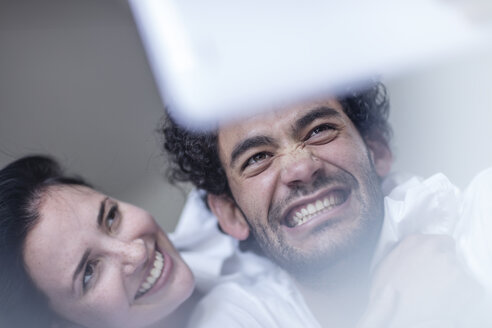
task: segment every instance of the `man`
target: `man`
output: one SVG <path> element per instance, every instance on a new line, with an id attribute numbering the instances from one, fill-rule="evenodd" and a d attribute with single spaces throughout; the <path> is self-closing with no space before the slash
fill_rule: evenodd
<path id="1" fill-rule="evenodd" d="M 207 201 L 222 230 L 242 242 L 242 248 L 256 251 L 274 262 L 291 276 L 317 322 L 324 327 L 347 327 L 372 325 L 376 322 L 389 323 L 394 295 L 383 294 L 384 286 L 371 293 L 377 297 L 369 299 L 371 284 L 371 270 L 379 241 L 385 213 L 383 198 L 382 181 L 390 172 L 392 157 L 389 147 L 390 128 L 387 119 L 389 107 L 384 87 L 378 84 L 362 92 L 352 92 L 343 97 L 314 100 L 231 124 L 223 125 L 213 133 L 190 132 L 169 121 L 163 131 L 166 138 L 165 147 L 176 165 L 172 178 L 181 181 L 190 181 L 208 193 Z M 454 261 L 447 261 L 445 267 L 456 273 L 454 282 L 467 279 Z M 441 239 L 436 243 L 449 254 L 453 247 L 449 242 Z M 417 239 L 405 243 L 421 249 L 416 253 L 426 254 L 419 245 L 422 240 Z M 379 277 L 387 276 L 394 266 L 388 264 Z M 400 257 L 393 256 L 393 264 L 399 263 Z M 416 311 L 405 317 L 417 317 Z M 438 253 L 430 250 L 427 255 Z M 271 325 L 261 322 L 259 326 Z M 423 315 L 423 321 L 429 318 Z"/>

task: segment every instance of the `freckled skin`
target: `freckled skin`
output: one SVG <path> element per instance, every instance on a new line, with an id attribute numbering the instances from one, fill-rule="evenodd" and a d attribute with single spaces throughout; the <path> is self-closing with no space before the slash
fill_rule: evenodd
<path id="1" fill-rule="evenodd" d="M 24 259 L 29 273 L 36 284 L 49 298 L 51 306 L 60 316 L 85 327 L 146 327 L 161 320 L 165 324 L 166 317 L 178 307 L 192 292 L 194 283 L 193 276 L 165 234 L 147 212 L 129 204 L 112 200 L 118 207 L 118 215 L 113 224 L 113 230 L 101 229 L 96 223 L 101 201 L 107 197 L 87 187 L 58 186 L 50 188 L 43 194 L 39 208 L 39 220 L 27 236 L 24 251 Z M 172 263 L 170 275 L 165 285 L 155 293 L 135 300 L 136 292 L 147 275 L 146 270 L 153 259 L 148 258 L 153 254 L 156 243 L 160 249 L 169 255 Z M 72 286 L 73 273 L 86 249 L 91 249 L 89 260 L 97 261 L 92 276 L 83 271 Z M 83 275 L 91 279 L 84 293 L 82 285 Z"/>
<path id="2" fill-rule="evenodd" d="M 380 176 L 374 166 L 374 154 L 364 141 L 351 121 L 345 114 L 337 101 L 327 100 L 308 104 L 254 118 L 220 128 L 218 137 L 220 158 L 223 164 L 235 202 L 240 210 L 237 220 L 246 220 L 250 231 L 266 255 L 294 274 L 326 268 L 361 249 L 365 251 L 376 243 L 383 217 L 383 198 L 380 186 Z M 290 230 L 282 223 L 291 205 L 312 202 L 326 194 L 334 186 L 341 186 L 350 192 L 350 198 L 341 209 L 327 214 L 315 224 L 304 227 L 301 234 Z M 231 153 L 240 141 L 257 136 L 267 136 L 272 142 L 248 150 L 232 164 Z M 321 106 L 329 107 L 339 114 L 315 119 L 301 129 L 295 129 L 297 122 L 312 109 Z"/>

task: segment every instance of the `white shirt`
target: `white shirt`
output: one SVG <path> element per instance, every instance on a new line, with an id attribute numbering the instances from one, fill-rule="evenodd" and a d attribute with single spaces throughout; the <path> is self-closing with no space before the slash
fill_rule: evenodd
<path id="1" fill-rule="evenodd" d="M 216 218 L 206 207 L 201 198 L 203 192 L 193 191 L 189 196 L 175 231 L 170 237 L 183 258 L 191 268 L 195 276 L 197 289 L 207 295 L 196 306 L 188 327 L 246 327 L 250 328 L 269 327 L 320 327 L 289 275 L 267 259 L 252 253 L 239 251 L 237 240 L 219 231 Z"/>
<path id="2" fill-rule="evenodd" d="M 216 218 L 208 211 L 200 197 L 200 192 L 192 192 L 183 211 L 178 227 L 171 238 L 195 274 L 197 288 L 207 294 L 197 306 L 188 327 L 320 327 L 289 275 L 267 259 L 248 252 L 241 252 L 238 248 L 238 241 L 218 231 Z M 464 264 L 483 286 L 492 291 L 492 238 L 488 238 L 492 232 L 492 168 L 477 175 L 463 195 L 443 174 L 437 174 L 427 179 L 411 178 L 395 187 L 385 199 L 385 216 L 380 238 L 373 263 L 377 264 L 390 250 L 399 241 L 406 236 L 414 233 L 450 235 L 456 239 L 458 253 Z M 386 180 L 383 186 L 388 190 L 393 183 Z M 393 176 L 388 180 L 399 181 L 399 176 Z"/>

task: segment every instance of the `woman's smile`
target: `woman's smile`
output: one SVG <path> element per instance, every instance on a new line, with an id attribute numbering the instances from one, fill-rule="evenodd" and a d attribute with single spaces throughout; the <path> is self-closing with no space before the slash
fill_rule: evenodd
<path id="1" fill-rule="evenodd" d="M 87 327 L 145 327 L 160 321 L 173 311 L 191 294 L 194 285 L 193 276 L 164 232 L 149 213 L 130 204 L 114 200 L 88 187 L 57 186 L 48 191 L 41 201 L 39 220 L 26 238 L 25 261 L 33 280 L 48 297 L 54 310 L 71 321 Z M 73 293 L 73 285 L 78 292 Z"/>
<path id="2" fill-rule="evenodd" d="M 149 274 L 145 280 L 140 287 L 134 299 L 141 297 L 147 293 L 154 285 L 157 280 L 160 276 L 163 270 L 164 264 L 164 257 L 160 252 L 156 250 L 155 253 L 155 257 Z"/>

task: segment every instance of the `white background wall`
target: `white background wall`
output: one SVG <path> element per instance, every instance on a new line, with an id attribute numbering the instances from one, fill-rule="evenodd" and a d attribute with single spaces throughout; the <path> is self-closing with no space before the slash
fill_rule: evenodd
<path id="1" fill-rule="evenodd" d="M 396 158 L 395 169 L 412 171 L 425 177 L 439 171 L 444 172 L 453 182 L 462 187 L 480 170 L 492 165 L 492 51 L 488 50 L 482 53 L 442 62 L 410 73 L 388 82 L 392 105 L 392 111 L 390 116 L 394 131 L 394 141 L 393 146 Z"/>
<path id="2" fill-rule="evenodd" d="M 149 210 L 167 230 L 172 230 L 185 199 L 185 192 L 168 185 L 162 176 L 164 164 L 161 154 L 158 135 L 155 131 L 162 113 L 162 106 L 131 15 L 126 2 L 118 0 L 18 0 L 0 2 L 0 167 L 20 156 L 34 152 L 50 153 L 58 158 L 74 172 L 81 174 L 94 184 L 115 197 L 134 203 Z M 479 170 L 492 165 L 492 52 L 432 65 L 387 81 L 392 103 L 391 121 L 394 131 L 393 147 L 395 154 L 395 169 L 408 171 L 427 176 L 441 170 L 462 187 Z"/>
<path id="3" fill-rule="evenodd" d="M 135 203 L 151 211 L 167 230 L 171 230 L 184 202 L 184 196 L 166 183 L 162 177 L 163 161 L 156 129 L 163 112 L 162 103 L 158 96 L 128 5 L 122 0 L 6 0 L 0 2 L 0 166 L 28 153 L 48 153 L 56 157 L 73 172 L 81 174 L 97 187 L 117 198 Z"/>

